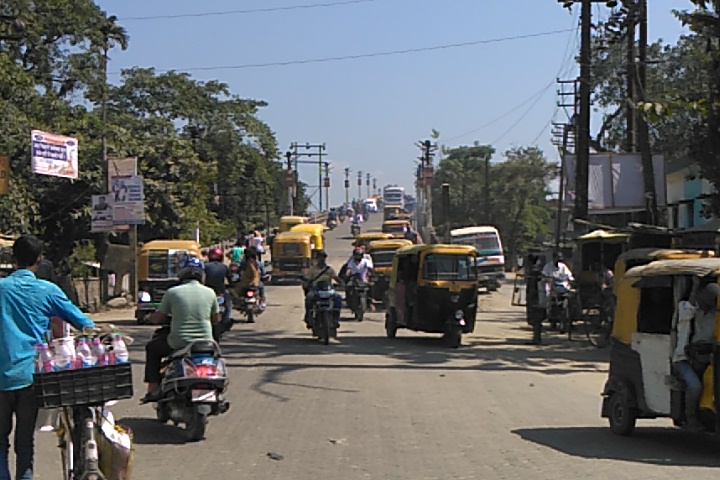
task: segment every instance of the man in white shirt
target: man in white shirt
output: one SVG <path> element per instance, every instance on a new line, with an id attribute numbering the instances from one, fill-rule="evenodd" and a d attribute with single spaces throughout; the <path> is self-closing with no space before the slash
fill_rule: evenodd
<path id="1" fill-rule="evenodd" d="M 362 281 L 368 283 L 369 275 L 373 268 L 372 260 L 369 255 L 365 254 L 363 250 L 359 249 L 355 249 L 350 259 L 347 263 L 346 267 L 350 274 L 349 276 L 355 275 L 359 276 Z"/>
<path id="2" fill-rule="evenodd" d="M 702 376 L 710 361 L 710 353 L 714 342 L 715 320 L 717 299 L 720 294 L 720 287 L 715 283 L 710 283 L 701 288 L 699 277 L 693 277 L 693 287 L 689 300 L 679 301 L 678 308 L 677 342 L 673 357 L 673 367 L 676 374 L 682 379 L 685 384 L 686 428 L 693 431 L 705 431 L 704 425 L 698 419 L 699 404 L 703 389 Z"/>
<path id="3" fill-rule="evenodd" d="M 574 280 L 573 274 L 567 266 L 562 260 L 562 256 L 559 252 L 553 253 L 553 261 L 545 265 L 542 271 L 543 278 L 549 287 L 564 289 L 565 293 L 570 290 L 572 281 Z"/>

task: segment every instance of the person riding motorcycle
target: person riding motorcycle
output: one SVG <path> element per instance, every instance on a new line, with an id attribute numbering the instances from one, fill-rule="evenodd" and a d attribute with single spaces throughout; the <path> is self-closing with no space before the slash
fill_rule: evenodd
<path id="1" fill-rule="evenodd" d="M 262 279 L 265 275 L 263 264 L 258 259 L 258 253 L 254 247 L 248 247 L 244 253 L 244 258 L 239 268 L 240 274 L 240 278 L 238 282 L 235 286 L 235 294 L 239 299 L 243 295 L 245 291 L 251 288 L 257 288 L 260 299 L 260 307 L 265 309 L 265 293 L 264 286 Z"/>
<path id="2" fill-rule="evenodd" d="M 156 402 L 160 398 L 161 364 L 163 358 L 195 341 L 213 341 L 213 326 L 219 323 L 219 308 L 214 290 L 202 284 L 204 269 L 203 263 L 196 257 L 187 256 L 181 262 L 178 274 L 181 284 L 167 290 L 158 309 L 150 318 L 150 323 L 161 324 L 171 315 L 171 320 L 169 334 L 156 336 L 146 346 L 145 381 L 147 385 L 147 392 L 141 403 Z"/>
<path id="3" fill-rule="evenodd" d="M 558 252 L 553 254 L 553 261 L 546 264 L 542 271 L 542 276 L 546 283 L 546 292 L 549 296 L 551 292 L 557 294 L 565 295 L 570 292 L 571 284 L 574 280 L 572 272 L 562 260 L 563 260 L 562 254 Z"/>
<path id="4" fill-rule="evenodd" d="M 364 283 L 368 283 L 374 266 L 370 255 L 366 254 L 363 249 L 358 248 L 354 249 L 351 257 L 347 263 L 343 267 L 341 274 L 347 281 L 351 283 L 354 276 Z M 349 296 L 355 294 L 350 284 L 348 289 L 346 286 L 346 301 L 349 301 Z"/>
<path id="5" fill-rule="evenodd" d="M 208 253 L 208 263 L 204 265 L 205 279 L 205 286 L 213 289 L 217 296 L 224 296 L 225 312 L 224 317 L 220 322 L 226 325 L 231 323 L 232 303 L 232 298 L 227 288 L 226 280 L 229 284 L 231 277 L 230 269 L 223 262 L 223 251 L 219 248 L 213 248 Z"/>
<path id="6" fill-rule="evenodd" d="M 327 264 L 327 253 L 321 249 L 316 255 L 315 259 L 316 263 L 308 271 L 303 282 L 303 290 L 305 294 L 305 312 L 304 321 L 308 329 L 312 328 L 311 325 L 311 317 L 312 307 L 315 297 L 315 288 L 319 282 L 330 282 L 334 280 L 339 284 L 344 284 L 343 280 L 339 277 L 333 268 Z M 342 297 L 336 293 L 333 298 L 334 308 L 334 318 L 337 325 L 340 311 L 342 304 Z"/>

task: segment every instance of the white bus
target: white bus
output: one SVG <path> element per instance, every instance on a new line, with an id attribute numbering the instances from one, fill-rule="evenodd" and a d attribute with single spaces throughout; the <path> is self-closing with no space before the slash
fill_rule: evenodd
<path id="1" fill-rule="evenodd" d="M 389 206 L 399 206 L 403 208 L 405 207 L 404 197 L 404 193 L 405 189 L 403 187 L 395 186 L 386 186 L 383 191 L 383 199 L 384 205 Z"/>
<path id="2" fill-rule="evenodd" d="M 480 282 L 480 287 L 485 287 L 490 291 L 497 290 L 501 284 L 501 280 L 505 278 L 504 268 L 505 260 L 500 235 L 496 228 L 491 226 L 477 226 L 451 230 L 451 243 L 456 244 L 461 244 L 474 246 L 478 253 L 477 265 Z"/>

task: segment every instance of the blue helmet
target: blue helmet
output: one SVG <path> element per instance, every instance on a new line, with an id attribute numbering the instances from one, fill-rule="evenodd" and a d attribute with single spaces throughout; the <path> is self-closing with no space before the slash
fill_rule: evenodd
<path id="1" fill-rule="evenodd" d="M 179 280 L 187 280 L 191 279 L 195 280 L 202 281 L 204 270 L 204 264 L 199 258 L 187 255 L 181 260 L 179 265 L 178 276 Z"/>

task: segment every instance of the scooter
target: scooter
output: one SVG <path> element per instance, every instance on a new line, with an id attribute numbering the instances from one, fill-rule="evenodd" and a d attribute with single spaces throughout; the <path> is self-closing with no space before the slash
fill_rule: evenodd
<path id="1" fill-rule="evenodd" d="M 368 300 L 369 284 L 365 282 L 357 275 L 353 275 L 346 287 L 346 302 L 348 307 L 354 314 L 355 320 L 359 322 L 363 321 L 365 312 L 367 311 L 368 305 Z"/>
<path id="2" fill-rule="evenodd" d="M 359 223 L 357 223 L 353 222 L 351 226 L 351 234 L 354 236 L 356 236 L 360 234 L 361 232 L 361 227 Z"/>
<path id="3" fill-rule="evenodd" d="M 337 338 L 337 328 L 336 315 L 334 305 L 335 290 L 330 282 L 318 282 L 314 290 L 315 294 L 311 312 L 310 323 L 313 335 L 321 340 L 324 345 L 329 345 L 329 338 Z"/>
<path id="4" fill-rule="evenodd" d="M 156 404 L 157 419 L 162 422 L 172 421 L 175 425 L 184 424 L 187 436 L 192 442 L 204 439 L 209 416 L 219 415 L 228 411 L 230 404 L 224 398 L 228 381 L 226 364 L 222 357 L 219 345 L 212 341 L 196 341 L 173 353 L 162 363 L 165 369 L 161 383 L 161 398 Z M 157 331 L 156 335 L 169 328 L 163 327 Z"/>
<path id="5" fill-rule="evenodd" d="M 337 220 L 333 219 L 329 219 L 327 222 L 327 224 L 328 228 L 332 231 L 333 230 L 337 227 L 338 223 Z"/>

